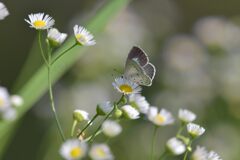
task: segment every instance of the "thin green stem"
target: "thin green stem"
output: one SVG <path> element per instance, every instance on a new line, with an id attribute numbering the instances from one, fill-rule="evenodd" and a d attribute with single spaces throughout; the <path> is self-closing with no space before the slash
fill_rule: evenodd
<path id="1" fill-rule="evenodd" d="M 115 105 L 114 103 L 114 107 L 111 111 L 111 112 L 108 113 L 102 122 L 99 126 L 95 131 L 89 141 L 92 142 L 96 135 L 100 130 L 103 123 L 104 122 L 107 120 L 117 107 L 116 103 Z"/>
<path id="2" fill-rule="evenodd" d="M 61 53 L 51 62 L 49 63 L 52 65 L 66 53 L 72 49 L 79 44 L 75 43 L 73 45 Z"/>
<path id="3" fill-rule="evenodd" d="M 191 150 L 191 145 L 193 140 L 190 140 L 187 146 L 187 149 L 184 155 L 184 159 L 182 160 L 187 160 L 188 154 Z"/>
<path id="4" fill-rule="evenodd" d="M 177 136 L 181 134 L 186 124 L 182 122 L 181 121 L 181 125 L 176 135 L 177 135 Z"/>
<path id="5" fill-rule="evenodd" d="M 75 129 L 77 125 L 78 121 L 76 120 L 74 120 L 73 123 L 71 131 L 71 137 L 75 136 L 74 135 Z"/>
<path id="6" fill-rule="evenodd" d="M 82 134 L 91 124 L 98 116 L 97 112 L 92 119 L 91 119 L 89 123 L 88 121 L 88 123 L 81 131 L 77 136 L 78 137 L 80 137 Z"/>
<path id="7" fill-rule="evenodd" d="M 38 41 L 41 53 L 41 55 L 46 65 L 49 67 L 49 64 L 46 57 L 45 56 L 42 45 L 41 35 L 41 31 L 38 31 Z"/>
<path id="8" fill-rule="evenodd" d="M 158 126 L 155 126 L 154 129 L 152 138 L 151 149 L 151 155 L 150 159 L 153 160 L 154 158 L 154 151 L 155 145 L 157 134 Z"/>

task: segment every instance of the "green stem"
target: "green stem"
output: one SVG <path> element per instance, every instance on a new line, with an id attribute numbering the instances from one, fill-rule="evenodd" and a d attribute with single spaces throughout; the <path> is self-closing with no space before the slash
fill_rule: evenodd
<path id="1" fill-rule="evenodd" d="M 181 134 L 185 126 L 185 123 L 181 122 L 181 125 L 177 133 L 177 136 Z"/>
<path id="2" fill-rule="evenodd" d="M 38 41 L 41 53 L 41 55 L 46 65 L 49 67 L 49 64 L 45 56 L 42 46 L 41 35 L 41 31 L 38 31 Z"/>
<path id="3" fill-rule="evenodd" d="M 154 129 L 152 138 L 151 149 L 151 155 L 150 159 L 153 160 L 154 158 L 154 148 L 156 140 L 157 134 L 158 126 L 155 126 Z"/>
<path id="4" fill-rule="evenodd" d="M 75 129 L 77 125 L 78 121 L 76 120 L 74 120 L 73 123 L 71 131 L 71 137 L 75 136 L 74 135 Z"/>
<path id="5" fill-rule="evenodd" d="M 100 130 L 103 123 L 107 120 L 117 107 L 116 103 L 115 105 L 114 103 L 114 107 L 111 111 L 111 113 L 110 111 L 99 126 L 95 131 L 93 134 L 93 135 L 90 139 L 89 141 L 92 142 L 96 135 Z"/>
<path id="6" fill-rule="evenodd" d="M 187 160 L 188 152 L 191 151 L 191 145 L 193 140 L 190 140 L 187 146 L 187 149 L 184 155 L 184 159 L 182 160 Z"/>
<path id="7" fill-rule="evenodd" d="M 65 138 L 64 133 L 62 129 L 61 124 L 60 124 L 58 116 L 56 112 L 54 100 L 53 96 L 52 87 L 51 73 L 51 69 L 52 65 L 51 64 L 47 66 L 48 70 L 48 84 L 49 96 L 51 104 L 52 111 L 54 115 L 55 121 L 56 121 L 59 132 L 63 141 L 65 141 Z M 50 64 L 51 60 L 51 51 L 52 51 L 50 46 L 49 45 L 48 43 L 48 61 Z"/>
<path id="8" fill-rule="evenodd" d="M 188 150 L 185 152 L 184 159 L 182 160 L 187 160 Z"/>
<path id="9" fill-rule="evenodd" d="M 91 124 L 98 116 L 97 112 L 92 119 L 90 121 L 81 131 L 77 136 L 78 137 L 80 137 L 82 134 Z"/>
<path id="10" fill-rule="evenodd" d="M 66 53 L 72 49 L 79 44 L 76 43 L 74 44 L 70 47 L 61 53 L 51 62 L 49 63 L 52 65 L 60 58 Z"/>

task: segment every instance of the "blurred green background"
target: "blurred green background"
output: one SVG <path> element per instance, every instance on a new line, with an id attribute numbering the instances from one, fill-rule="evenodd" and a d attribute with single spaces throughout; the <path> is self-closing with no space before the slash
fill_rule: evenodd
<path id="1" fill-rule="evenodd" d="M 178 108 L 187 108 L 198 114 L 197 122 L 203 125 L 207 130 L 206 134 L 197 141 L 198 144 L 214 150 L 227 160 L 239 160 L 240 137 L 240 69 L 240 25 L 239 8 L 240 2 L 236 0 L 214 0 L 210 1 L 206 0 L 197 1 L 187 0 L 133 0 L 128 6 L 119 12 L 96 38 L 98 44 L 85 50 L 85 54 L 79 60 L 57 83 L 54 87 L 54 92 L 59 113 L 66 132 L 70 132 L 72 120 L 72 112 L 74 108 L 85 109 L 93 115 L 97 103 L 108 100 L 115 100 L 119 96 L 110 84 L 118 74 L 114 69 L 122 72 L 127 54 L 133 45 L 141 46 L 149 55 L 152 62 L 157 67 L 157 73 L 152 87 L 144 88 L 143 93 L 151 104 L 160 107 L 165 107 L 177 115 Z M 10 16 L 0 23 L 0 55 L 0 84 L 11 89 L 16 80 L 32 46 L 36 33 L 23 21 L 29 13 L 44 12 L 54 17 L 56 24 L 60 31 L 72 34 L 72 27 L 75 23 L 84 25 L 88 19 L 95 16 L 97 10 L 106 4 L 107 0 L 81 0 L 77 1 L 69 0 L 34 1 L 26 0 L 19 1 L 9 0 L 4 2 L 10 12 Z M 20 121 L 2 159 L 7 160 L 17 159 L 22 160 L 39 160 L 60 159 L 58 152 L 60 142 L 55 124 L 50 111 L 48 97 L 44 96 Z M 117 160 L 146 160 L 149 154 L 149 148 L 152 131 L 152 125 L 145 121 L 134 121 L 130 122 L 123 122 L 124 129 L 121 135 L 109 143 Z M 178 124 L 174 126 L 163 128 L 159 131 L 158 152 L 162 152 L 165 141 L 174 135 Z"/>

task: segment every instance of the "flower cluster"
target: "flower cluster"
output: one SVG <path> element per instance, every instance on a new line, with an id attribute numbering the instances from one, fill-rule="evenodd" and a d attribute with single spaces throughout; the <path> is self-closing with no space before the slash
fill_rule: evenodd
<path id="1" fill-rule="evenodd" d="M 13 120 L 15 119 L 17 115 L 16 108 L 22 106 L 23 104 L 23 100 L 20 96 L 16 95 L 10 95 L 8 91 L 5 87 L 0 86 L 0 115 L 1 119 L 6 120 Z"/>

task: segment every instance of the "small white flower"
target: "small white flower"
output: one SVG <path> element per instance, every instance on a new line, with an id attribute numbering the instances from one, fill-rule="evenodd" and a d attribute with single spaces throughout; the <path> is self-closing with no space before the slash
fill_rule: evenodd
<path id="1" fill-rule="evenodd" d="M 123 113 L 127 118 L 132 119 L 138 119 L 140 114 L 137 110 L 130 105 L 123 105 L 125 106 L 121 106 L 123 107 L 121 108 L 123 112 Z"/>
<path id="2" fill-rule="evenodd" d="M 17 113 L 15 109 L 13 108 L 9 108 L 3 112 L 2 115 L 2 119 L 6 120 L 11 121 L 15 120 L 17 116 Z"/>
<path id="3" fill-rule="evenodd" d="M 87 113 L 87 112 L 82 110 L 76 109 L 75 111 L 74 109 L 73 116 L 74 120 L 77 120 L 78 122 L 87 121 L 89 120 L 89 113 Z"/>
<path id="4" fill-rule="evenodd" d="M 211 151 L 208 153 L 207 160 L 222 160 L 219 155 L 215 152 L 213 151 Z"/>
<path id="5" fill-rule="evenodd" d="M 141 91 L 141 87 L 137 84 L 133 82 L 122 77 L 118 77 L 120 78 L 116 78 L 115 80 L 116 81 L 112 83 L 112 84 L 116 90 L 117 90 L 121 93 L 122 93 L 126 95 L 140 93 Z"/>
<path id="6" fill-rule="evenodd" d="M 84 142 L 79 141 L 81 140 L 75 139 L 70 139 L 63 143 L 60 149 L 60 153 L 62 157 L 66 160 L 77 160 L 83 158 L 86 154 L 87 148 L 87 144 Z"/>
<path id="7" fill-rule="evenodd" d="M 60 45 L 64 42 L 67 37 L 67 34 L 65 33 L 61 33 L 57 30 L 59 29 L 53 28 L 52 28 L 48 30 L 47 38 L 48 38 L 50 44 L 55 47 L 56 45 L 56 47 Z"/>
<path id="8" fill-rule="evenodd" d="M 180 109 L 178 115 L 179 118 L 182 122 L 187 123 L 194 121 L 196 119 L 196 115 L 192 112 L 186 109 Z"/>
<path id="9" fill-rule="evenodd" d="M 119 123 L 116 122 L 111 120 L 109 120 L 105 121 L 102 125 L 102 130 L 105 135 L 109 137 L 114 137 L 120 134 L 122 130 L 122 128 L 119 124 Z"/>
<path id="10" fill-rule="evenodd" d="M 107 101 L 102 103 L 98 105 L 97 106 L 97 113 L 100 115 L 105 115 L 109 113 L 113 110 L 113 104 L 109 101 Z"/>
<path id="11" fill-rule="evenodd" d="M 168 140 L 166 145 L 169 150 L 170 150 L 173 155 L 179 155 L 183 154 L 186 150 L 186 147 L 183 142 L 179 140 L 175 137 L 172 138 Z"/>
<path id="12" fill-rule="evenodd" d="M 141 113 L 146 114 L 147 114 L 150 104 L 148 103 L 145 97 L 139 94 L 131 94 L 129 97 L 129 101 L 130 103 L 133 107 L 138 109 Z"/>
<path id="13" fill-rule="evenodd" d="M 1 87 L 0 85 L 0 112 L 5 110 L 11 107 L 11 104 L 9 94 L 6 88 L 5 87 Z"/>
<path id="14" fill-rule="evenodd" d="M 188 132 L 191 136 L 195 138 L 196 137 L 201 136 L 205 131 L 206 130 L 202 127 L 198 125 L 193 123 L 189 123 L 188 125 L 187 123 L 187 128 Z"/>
<path id="15" fill-rule="evenodd" d="M 94 144 L 90 150 L 89 155 L 90 156 L 92 160 L 113 160 L 114 158 L 109 147 L 105 144 Z"/>
<path id="16" fill-rule="evenodd" d="M 22 106 L 24 102 L 24 101 L 21 96 L 17 95 L 12 95 L 10 98 L 10 100 L 13 106 L 18 107 Z"/>
<path id="17" fill-rule="evenodd" d="M 35 13 L 37 14 L 32 14 L 28 15 L 29 19 L 30 20 L 25 19 L 26 22 L 29 23 L 31 28 L 34 28 L 38 30 L 43 30 L 48 29 L 52 27 L 54 25 L 55 21 L 53 18 L 46 14 L 45 16 L 44 13 Z"/>
<path id="18" fill-rule="evenodd" d="M 75 37 L 77 41 L 80 45 L 87 46 L 91 46 L 96 44 L 95 40 L 93 39 L 94 37 L 88 30 L 81 26 L 75 25 L 73 29 L 74 29 L 74 31 Z"/>
<path id="19" fill-rule="evenodd" d="M 155 125 L 162 126 L 169 125 L 174 123 L 174 119 L 171 113 L 165 109 L 161 109 L 159 113 L 158 110 L 158 108 L 156 107 L 150 107 L 148 113 L 148 119 L 154 123 Z"/>
<path id="20" fill-rule="evenodd" d="M 197 146 L 196 150 L 194 151 L 191 157 L 191 160 L 207 160 L 208 153 L 206 149 L 204 148 L 206 147 L 203 147 Z"/>
<path id="21" fill-rule="evenodd" d="M 2 20 L 7 16 L 9 15 L 8 9 L 6 7 L 1 1 L 0 3 L 0 20 Z"/>

